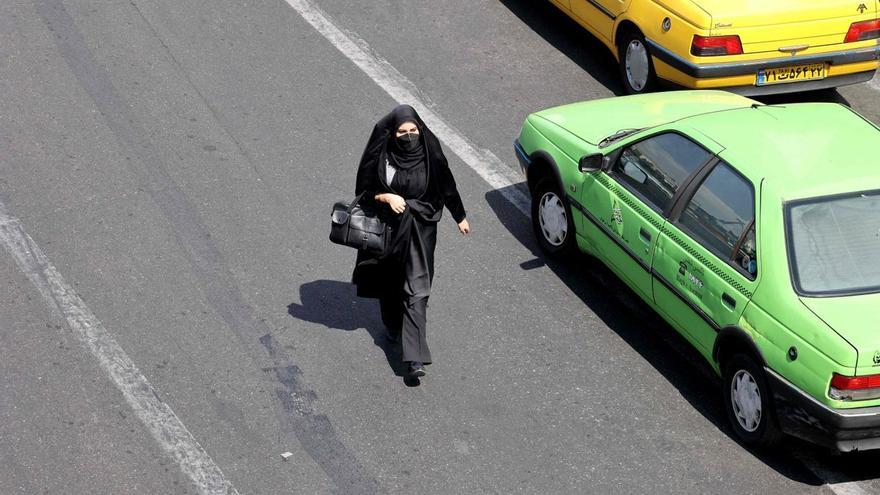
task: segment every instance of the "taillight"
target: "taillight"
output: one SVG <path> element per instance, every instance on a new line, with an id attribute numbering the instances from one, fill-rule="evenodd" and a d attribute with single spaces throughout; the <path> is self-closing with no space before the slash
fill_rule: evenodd
<path id="1" fill-rule="evenodd" d="M 880 38 L 880 19 L 858 22 L 851 24 L 845 38 L 846 43 L 861 41 Z"/>
<path id="2" fill-rule="evenodd" d="M 834 373 L 830 385 L 829 394 L 833 399 L 840 400 L 864 400 L 880 398 L 880 374 L 854 377 L 845 376 Z"/>
<path id="3" fill-rule="evenodd" d="M 742 44 L 738 35 L 722 36 L 713 36 L 707 37 L 695 35 L 692 42 L 691 53 L 696 56 L 709 56 L 730 55 L 743 54 Z"/>

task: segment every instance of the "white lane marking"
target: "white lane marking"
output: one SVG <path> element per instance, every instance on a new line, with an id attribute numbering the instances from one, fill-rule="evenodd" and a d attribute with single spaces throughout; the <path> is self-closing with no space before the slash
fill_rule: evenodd
<path id="1" fill-rule="evenodd" d="M 825 484 L 835 495 L 869 495 L 856 481 L 839 481 L 841 476 L 823 466 L 814 459 L 796 452 L 794 456 L 818 477 L 825 482 Z"/>
<path id="2" fill-rule="evenodd" d="M 143 422 L 161 448 L 178 463 L 180 468 L 193 482 L 199 493 L 209 495 L 238 495 L 237 491 L 225 478 L 220 469 L 178 418 L 169 406 L 160 399 L 153 388 L 134 363 L 82 300 L 68 284 L 29 235 L 25 231 L 19 220 L 6 214 L 4 205 L 0 202 L 0 242 L 12 256 L 19 267 L 39 291 L 50 308 L 59 312 L 80 342 L 88 349 L 122 394 L 139 419 Z"/>
<path id="3" fill-rule="evenodd" d="M 397 102 L 411 104 L 419 113 L 426 123 L 447 146 L 491 186 L 501 191 L 505 197 L 525 215 L 530 217 L 530 199 L 524 192 L 511 186 L 521 182 L 522 178 L 508 167 L 489 150 L 479 148 L 446 122 L 419 97 L 415 86 L 389 63 L 376 54 L 366 42 L 353 33 L 345 33 L 328 14 L 307 0 L 284 0 L 314 28 Z M 800 460 L 837 495 L 862 495 L 866 493 L 854 482 L 831 483 L 837 476 L 811 459 Z M 880 80 L 876 76 L 870 83 L 873 88 L 880 90 Z"/>
<path id="4" fill-rule="evenodd" d="M 530 215 L 530 200 L 527 195 L 517 188 L 511 186 L 522 181 L 522 177 L 503 162 L 489 150 L 479 148 L 448 123 L 418 96 L 418 92 L 413 84 L 390 64 L 372 51 L 368 44 L 354 34 L 343 32 L 330 17 L 319 8 L 306 0 L 285 0 L 303 18 L 397 102 L 411 104 L 435 134 L 463 161 L 491 186 L 499 190 L 505 198 L 526 215 Z"/>

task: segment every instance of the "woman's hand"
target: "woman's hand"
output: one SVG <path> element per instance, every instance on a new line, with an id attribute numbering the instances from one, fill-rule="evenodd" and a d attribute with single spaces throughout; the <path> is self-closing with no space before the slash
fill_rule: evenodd
<path id="1" fill-rule="evenodd" d="M 397 214 L 401 214 L 405 211 L 406 207 L 406 203 L 404 199 L 400 196 L 395 194 L 389 193 L 384 193 L 376 196 L 375 199 L 380 202 L 388 204 L 391 209 Z"/>
<path id="2" fill-rule="evenodd" d="M 467 219 L 465 219 L 458 223 L 458 227 L 461 234 L 466 235 L 470 233 L 470 227 L 468 222 Z"/>

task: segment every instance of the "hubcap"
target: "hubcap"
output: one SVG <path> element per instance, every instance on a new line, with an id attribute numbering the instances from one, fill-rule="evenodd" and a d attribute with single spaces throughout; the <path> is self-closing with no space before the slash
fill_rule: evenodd
<path id="1" fill-rule="evenodd" d="M 648 53 L 646 48 L 640 40 L 636 39 L 631 41 L 627 46 L 625 56 L 625 68 L 627 79 L 631 87 L 637 91 L 641 91 L 647 85 L 649 73 L 649 66 Z"/>
<path id="2" fill-rule="evenodd" d="M 567 232 L 567 218 L 565 208 L 560 198 L 555 194 L 551 192 L 547 192 L 542 196 L 539 207 L 539 222 L 543 235 L 547 242 L 554 246 L 558 246 L 562 245 L 566 238 Z"/>
<path id="3" fill-rule="evenodd" d="M 736 418 L 740 426 L 749 433 L 756 431 L 761 423 L 762 415 L 762 409 L 760 391 L 756 382 L 750 373 L 744 370 L 740 370 L 734 375 L 730 389 L 732 407 Z"/>

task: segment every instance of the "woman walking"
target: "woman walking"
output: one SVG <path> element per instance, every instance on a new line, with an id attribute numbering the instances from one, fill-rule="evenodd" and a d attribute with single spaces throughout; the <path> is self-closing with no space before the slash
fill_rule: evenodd
<path id="1" fill-rule="evenodd" d="M 365 192 L 360 206 L 376 208 L 392 229 L 389 251 L 381 258 L 359 251 L 353 277 L 360 297 L 379 298 L 382 318 L 392 340 L 400 339 L 403 360 L 411 377 L 425 376 L 424 365 L 430 364 L 432 360 L 426 339 L 426 310 L 432 284 L 437 228 L 444 206 L 448 209 L 462 234 L 468 234 L 470 229 L 459 193 L 438 139 L 427 127 L 412 107 L 402 104 L 376 123 L 361 159 L 356 180 L 356 196 Z"/>

